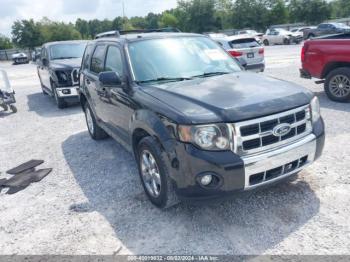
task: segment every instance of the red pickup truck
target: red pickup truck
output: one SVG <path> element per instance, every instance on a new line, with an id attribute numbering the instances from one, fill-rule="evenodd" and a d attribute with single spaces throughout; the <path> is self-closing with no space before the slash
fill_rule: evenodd
<path id="1" fill-rule="evenodd" d="M 301 54 L 302 66 L 300 70 L 301 77 L 311 79 L 311 77 L 321 79 L 315 83 L 324 83 L 325 92 L 330 99 L 339 102 L 350 102 L 350 34 L 343 34 L 305 41 Z"/>

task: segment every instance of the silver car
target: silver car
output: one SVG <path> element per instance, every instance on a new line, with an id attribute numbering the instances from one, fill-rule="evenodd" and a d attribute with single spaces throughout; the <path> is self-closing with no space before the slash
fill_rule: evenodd
<path id="1" fill-rule="evenodd" d="M 236 36 L 218 37 L 211 38 L 221 45 L 230 55 L 238 60 L 246 70 L 249 70 L 257 72 L 263 72 L 265 68 L 264 47 L 259 44 L 257 39 L 253 36 L 249 35 L 234 35 Z"/>

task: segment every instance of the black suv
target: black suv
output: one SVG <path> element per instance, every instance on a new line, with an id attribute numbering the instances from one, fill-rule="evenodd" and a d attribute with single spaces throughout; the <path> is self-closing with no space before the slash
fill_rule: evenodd
<path id="1" fill-rule="evenodd" d="M 202 35 L 183 33 L 135 33 L 126 35 L 117 34 L 99 38 L 88 44 L 83 59 L 80 77 L 80 100 L 84 111 L 89 132 L 92 138 L 97 140 L 111 136 L 133 153 L 137 162 L 142 183 L 146 193 L 152 203 L 161 208 L 171 206 L 179 200 L 190 199 L 208 199 L 231 195 L 235 192 L 245 191 L 274 183 L 298 172 L 320 156 L 324 145 L 324 124 L 320 114 L 318 99 L 309 91 L 294 84 L 254 73 L 245 72 L 232 57 L 225 52 L 217 43 Z"/>
<path id="2" fill-rule="evenodd" d="M 40 58 L 37 62 L 37 69 L 43 93 L 54 97 L 58 108 L 65 108 L 68 102 L 78 102 L 79 98 L 77 90 L 79 85 L 79 70 L 81 65 L 81 61 L 86 45 L 87 41 L 62 41 L 60 42 L 51 42 L 43 45 L 41 51 Z"/>

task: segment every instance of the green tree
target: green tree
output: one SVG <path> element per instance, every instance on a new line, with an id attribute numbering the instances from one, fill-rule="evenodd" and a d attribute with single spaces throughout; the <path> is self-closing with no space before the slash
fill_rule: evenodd
<path id="1" fill-rule="evenodd" d="M 267 16 L 267 23 L 270 24 L 284 24 L 288 22 L 288 10 L 285 4 L 285 1 L 283 0 L 270 0 L 268 4 L 268 8 L 269 10 Z"/>
<path id="2" fill-rule="evenodd" d="M 158 28 L 159 21 L 160 19 L 160 15 L 152 13 L 148 13 L 148 14 L 145 19 L 146 19 L 146 23 L 147 23 L 146 29 L 153 29 Z"/>
<path id="3" fill-rule="evenodd" d="M 215 0 L 194 0 L 186 1 L 182 0 L 178 2 L 177 12 L 176 10 L 175 14 L 177 15 L 177 19 L 182 22 L 179 23 L 180 27 L 183 31 L 197 32 L 199 33 L 211 31 L 216 31 L 217 27 L 217 21 L 215 17 Z"/>
<path id="4" fill-rule="evenodd" d="M 37 22 L 36 24 L 33 19 L 29 19 L 31 20 L 19 20 L 15 21 L 12 27 L 12 40 L 14 44 L 20 47 L 27 47 L 32 49 L 37 46 L 41 45 L 43 43 L 43 39 L 42 34 L 40 30 L 40 26 Z"/>
<path id="5" fill-rule="evenodd" d="M 178 21 L 176 17 L 172 14 L 168 12 L 164 12 L 159 22 L 159 27 L 177 27 L 178 25 Z"/>
<path id="6" fill-rule="evenodd" d="M 335 0 L 330 3 L 332 11 L 332 18 L 339 18 L 350 17 L 350 1 L 348 0 Z"/>
<path id="7" fill-rule="evenodd" d="M 89 26 L 88 22 L 85 20 L 78 18 L 75 24 L 75 29 L 79 31 L 82 37 L 82 38 L 87 39 L 91 38 Z"/>
<path id="8" fill-rule="evenodd" d="M 38 26 L 42 36 L 43 42 L 61 41 L 68 40 L 77 40 L 82 39 L 80 32 L 76 29 L 74 25 L 70 23 L 68 24 L 61 22 L 54 22 L 46 18 L 43 18 L 38 24 Z"/>
<path id="9" fill-rule="evenodd" d="M 291 0 L 288 8 L 290 15 L 290 22 L 304 22 L 308 24 L 318 24 L 330 18 L 331 18 L 331 11 L 332 13 L 331 5 L 327 1 L 323 0 Z"/>
<path id="10" fill-rule="evenodd" d="M 9 49 L 13 48 L 13 45 L 10 39 L 10 38 L 7 37 L 1 34 L 0 35 L 0 50 L 5 49 Z"/>

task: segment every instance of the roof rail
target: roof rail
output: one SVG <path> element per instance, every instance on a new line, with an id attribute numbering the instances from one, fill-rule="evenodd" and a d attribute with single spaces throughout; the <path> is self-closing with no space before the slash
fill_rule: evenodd
<path id="1" fill-rule="evenodd" d="M 167 28 L 153 29 L 144 29 L 126 30 L 118 31 L 118 30 L 100 33 L 101 34 L 96 35 L 95 39 L 97 39 L 107 37 L 119 37 L 122 35 L 133 34 L 142 33 L 146 33 L 165 32 L 181 32 L 179 29 L 171 27 L 165 27 Z"/>

